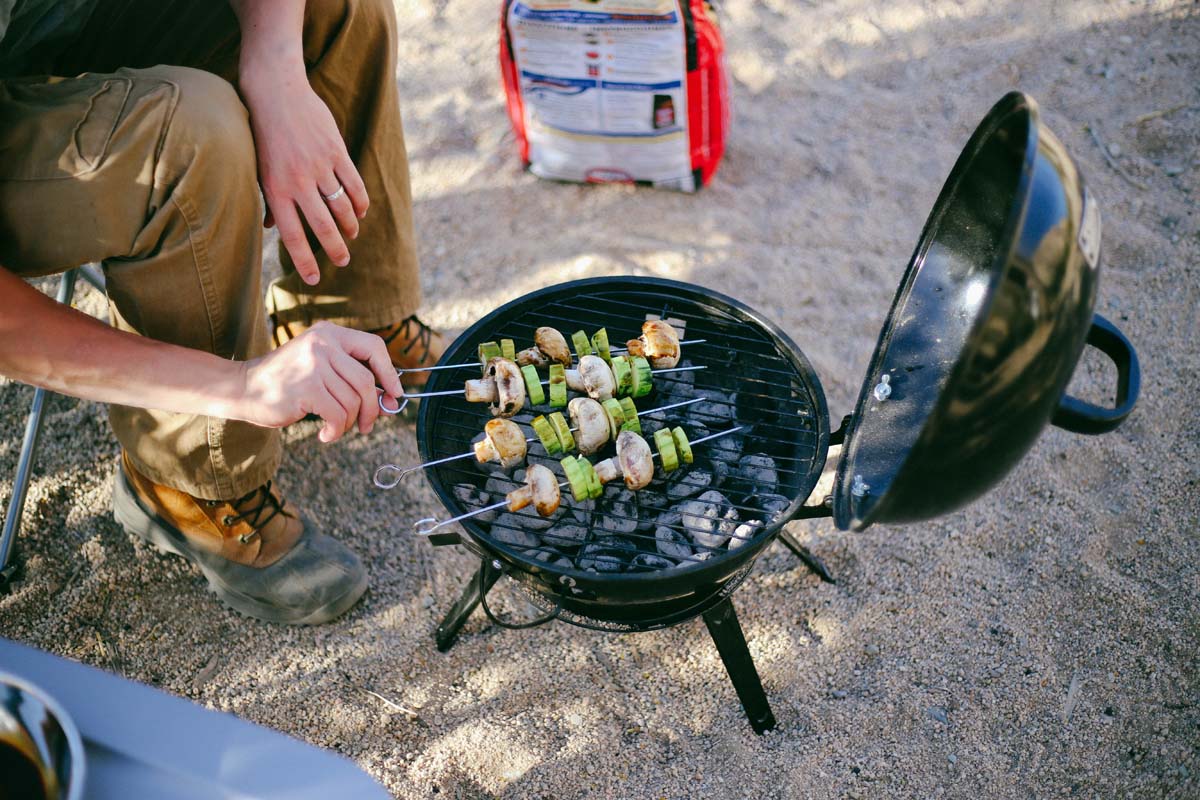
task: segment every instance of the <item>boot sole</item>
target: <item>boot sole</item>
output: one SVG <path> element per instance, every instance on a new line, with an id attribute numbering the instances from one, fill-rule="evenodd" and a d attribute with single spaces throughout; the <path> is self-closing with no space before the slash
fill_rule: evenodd
<path id="1" fill-rule="evenodd" d="M 122 470 L 118 470 L 114 483 L 113 500 L 114 519 L 129 533 L 151 544 L 161 551 L 182 557 L 200 569 L 214 594 L 223 602 L 238 612 L 262 621 L 296 625 L 314 625 L 326 623 L 342 615 L 357 603 L 366 590 L 368 583 L 366 574 L 343 595 L 306 614 L 298 615 L 247 595 L 228 585 L 187 549 L 183 535 L 168 522 L 143 506 L 134 492 Z"/>

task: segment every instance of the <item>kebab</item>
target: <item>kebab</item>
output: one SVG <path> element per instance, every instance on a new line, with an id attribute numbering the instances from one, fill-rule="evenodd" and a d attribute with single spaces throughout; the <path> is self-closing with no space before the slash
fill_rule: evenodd
<path id="1" fill-rule="evenodd" d="M 492 357 L 503 357 L 516 362 L 520 367 L 529 366 L 542 368 L 556 362 L 568 369 L 571 365 L 570 351 L 565 338 L 558 330 L 544 325 L 535 331 L 534 346 L 517 352 L 512 338 L 485 342 L 478 346 L 479 361 L 473 362 L 419 367 L 398 370 L 399 374 L 486 366 Z M 596 354 L 608 362 L 613 354 L 622 350 L 648 358 L 653 366 L 665 368 L 676 366 L 681 346 L 705 343 L 705 339 L 680 341 L 673 324 L 655 319 L 650 333 L 643 324 L 642 337 L 630 341 L 638 344 L 625 348 L 611 348 L 606 329 L 601 327 L 590 339 L 582 329 L 571 335 L 577 354 Z M 673 336 L 673 343 L 663 344 L 662 337 Z M 666 364 L 673 349 L 674 360 Z"/>
<path id="2" fill-rule="evenodd" d="M 525 462 L 528 443 L 540 442 L 548 455 L 553 456 L 577 450 L 586 454 L 595 453 L 622 431 L 642 432 L 639 413 L 631 398 L 612 400 L 599 404 L 589 398 L 576 398 L 568 410 L 573 426 L 569 424 L 561 411 L 533 418 L 530 423 L 535 436 L 526 438 L 519 426 L 510 419 L 496 418 L 488 421 L 484 428 L 484 437 L 473 444 L 472 451 L 405 468 L 390 463 L 382 466 L 375 471 L 374 484 L 381 488 L 392 488 L 410 473 L 453 461 L 474 457 L 478 463 L 498 462 L 506 470 Z M 687 406 L 705 400 L 700 397 L 645 411 L 642 415 L 651 415 Z M 397 473 L 390 480 L 383 477 L 392 472 Z M 600 414 L 596 413 L 593 403 L 599 406 Z"/>
<path id="3" fill-rule="evenodd" d="M 513 361 L 499 356 L 489 359 L 483 378 L 465 381 L 463 395 L 468 402 L 487 402 L 494 417 L 511 417 L 524 407 L 527 399 L 531 405 L 542 405 L 547 399 L 543 386 L 549 386 L 549 406 L 559 408 L 567 406 L 567 390 L 573 389 L 601 402 L 614 397 L 643 397 L 653 389 L 653 376 L 678 372 L 704 370 L 704 366 L 679 367 L 654 370 L 645 357 L 619 356 L 614 358 L 611 367 L 598 356 L 583 356 L 579 370 L 567 370 L 558 362 L 549 365 L 549 380 L 541 381 L 534 365 L 519 366 Z M 407 393 L 397 409 L 384 406 L 382 394 L 379 401 L 381 410 L 390 415 L 399 414 L 410 399 L 459 395 L 458 389 L 437 392 Z"/>
<path id="4" fill-rule="evenodd" d="M 623 477 L 628 488 L 634 492 L 645 487 L 653 477 L 653 461 L 656 455 L 665 469 L 671 455 L 676 456 L 675 465 L 677 469 L 679 455 L 685 448 L 688 455 L 684 463 L 691 463 L 691 447 L 743 430 L 741 425 L 728 429 L 690 442 L 681 428 L 671 429 L 672 449 L 652 455 L 646 439 L 631 431 L 623 431 L 617 438 L 617 460 L 608 459 L 593 466 L 585 458 L 571 459 L 574 465 L 568 468 L 563 460 L 567 481 L 557 482 L 549 469 L 541 465 L 530 465 L 526 472 L 525 485 L 508 493 L 505 500 L 440 522 L 434 518 L 425 518 L 414 523 L 413 530 L 420 535 L 429 535 L 440 528 L 465 519 L 503 508 L 516 513 L 532 503 L 541 516 L 549 516 L 557 510 L 561 501 L 561 489 L 569 487 L 576 500 L 601 497 L 604 484 Z M 676 434 L 686 443 L 684 449 L 677 445 Z"/>

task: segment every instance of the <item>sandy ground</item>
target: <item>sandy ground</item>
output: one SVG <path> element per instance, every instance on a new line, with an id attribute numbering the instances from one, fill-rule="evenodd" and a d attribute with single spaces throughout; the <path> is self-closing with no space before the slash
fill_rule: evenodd
<path id="1" fill-rule="evenodd" d="M 117 450 L 99 405 L 54 398 L 22 531 L 28 578 L 0 602 L 0 634 L 106 668 L 346 754 L 401 797 L 1200 797 L 1199 478 L 1200 327 L 1200 21 L 1195 3 L 835 0 L 722 2 L 737 125 L 716 183 L 698 195 L 547 184 L 519 170 L 495 67 L 496 0 L 400 1 L 400 70 L 429 320 L 458 330 L 501 302 L 553 281 L 624 272 L 684 279 L 730 294 L 763 311 L 798 341 L 821 375 L 834 419 L 849 411 L 891 296 L 928 209 L 966 137 L 991 103 L 1013 87 L 1032 93 L 1103 203 L 1105 263 L 1097 309 L 1123 326 L 1142 353 L 1143 393 L 1138 412 L 1114 434 L 1089 439 L 1050 428 L 1005 482 L 970 508 L 931 523 L 846 535 L 827 522 L 794 523 L 795 531 L 837 574 L 837 586 L 822 585 L 779 546 L 769 549 L 734 599 L 780 725 L 765 737 L 752 734 L 699 620 L 656 633 L 608 636 L 558 624 L 518 634 L 494 629 L 478 614 L 450 654 L 436 653 L 430 635 L 475 565 L 467 554 L 413 540 L 408 523 L 440 510 L 421 482 L 387 494 L 371 489 L 369 474 L 378 463 L 416 461 L 412 424 L 388 423 L 370 437 L 322 447 L 312 426 L 294 426 L 280 479 L 296 502 L 369 561 L 373 586 L 364 603 L 337 624 L 297 631 L 255 623 L 222 608 L 184 564 L 130 542 L 107 510 Z M 0 392 L 0 497 L 7 499 L 30 389 L 7 383 Z M 1112 376 L 1099 358 L 1086 357 L 1071 390 L 1099 402 L 1110 400 Z M 391 712 L 368 688 L 419 712 L 419 719 Z"/>

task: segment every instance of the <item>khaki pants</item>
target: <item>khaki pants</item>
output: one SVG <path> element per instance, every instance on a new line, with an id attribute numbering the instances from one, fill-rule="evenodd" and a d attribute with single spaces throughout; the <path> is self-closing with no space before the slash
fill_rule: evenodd
<path id="1" fill-rule="evenodd" d="M 160 0 L 100 0 L 82 35 L 61 54 L 46 54 L 37 76 L 0 80 L 0 266 L 25 276 L 46 275 L 92 261 L 103 262 L 113 325 L 147 336 L 243 361 L 268 351 L 261 273 L 262 206 L 248 114 L 235 90 L 239 33 L 231 9 L 216 0 L 171 3 Z M 411 216 L 410 188 L 395 79 L 395 22 L 390 0 L 309 0 L 304 25 L 304 54 L 312 86 L 330 108 L 368 190 L 371 203 L 357 240 L 350 242 L 351 266 L 339 270 L 314 244 L 323 277 L 316 287 L 305 286 L 282 251 L 285 278 L 274 299 L 286 319 L 324 319 L 363 329 L 382 327 L 414 314 L 420 298 Z M 248 493 L 274 475 L 280 459 L 280 432 L 239 422 L 113 406 L 109 420 L 136 468 L 153 480 L 207 499 L 232 499 Z"/>

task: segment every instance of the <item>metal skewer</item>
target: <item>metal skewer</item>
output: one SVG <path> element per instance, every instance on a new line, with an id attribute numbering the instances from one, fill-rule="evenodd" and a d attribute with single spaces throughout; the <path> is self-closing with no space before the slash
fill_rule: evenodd
<path id="1" fill-rule="evenodd" d="M 373 482 L 378 488 L 387 489 L 393 488 L 411 473 L 446 463 L 475 456 L 474 451 L 450 456 L 406 468 L 395 464 L 386 464 L 379 467 L 374 473 Z M 644 411 L 638 413 L 638 417 L 647 416 L 700 402 L 708 398 L 698 397 L 692 399 Z M 540 441 L 536 435 L 525 439 L 528 444 Z M 395 476 L 390 481 L 382 477 L 390 472 L 396 472 Z M 572 433 L 577 432 L 578 428 L 568 428 Z"/>
<path id="2" fill-rule="evenodd" d="M 414 533 L 421 536 L 428 536 L 437 530 L 462 520 L 506 507 L 509 501 L 507 499 L 485 507 L 479 508 L 446 520 L 440 521 L 432 517 L 421 519 L 414 523 L 412 527 Z M 722 437 L 742 430 L 744 426 L 740 425 L 690 442 L 691 446 Z M 569 486 L 569 481 L 563 481 L 557 485 L 561 489 Z M 659 458 L 659 453 L 654 453 L 651 458 Z"/>
<path id="3" fill-rule="evenodd" d="M 403 369 L 397 369 L 398 374 L 402 375 L 411 373 L 463 368 L 481 368 L 483 365 L 480 361 L 465 363 L 441 365 Z M 707 339 L 699 339 L 695 340 L 679 341 L 680 346 L 706 343 Z M 627 352 L 629 348 L 621 347 L 610 348 L 610 353 Z"/>
<path id="4" fill-rule="evenodd" d="M 445 390 L 436 392 L 406 393 L 397 408 L 389 408 L 384 403 L 384 394 L 379 395 L 379 406 L 382 412 L 389 415 L 398 415 L 404 410 L 411 399 L 417 399 L 446 396 L 463 395 L 466 389 L 462 390 Z M 651 375 L 658 375 L 689 371 L 700 371 L 708 368 L 703 365 L 698 366 L 678 367 L 666 369 L 651 370 Z M 544 386 L 549 386 L 550 380 L 544 380 L 539 383 Z"/>

